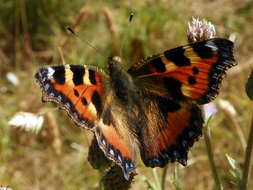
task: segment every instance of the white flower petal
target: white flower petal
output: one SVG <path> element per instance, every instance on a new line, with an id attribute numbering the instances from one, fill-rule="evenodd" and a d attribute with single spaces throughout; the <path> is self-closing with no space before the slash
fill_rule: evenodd
<path id="1" fill-rule="evenodd" d="M 12 126 L 18 127 L 28 132 L 38 133 L 42 128 L 43 123 L 44 121 L 44 117 L 40 115 L 32 114 L 34 113 L 23 112 L 19 112 L 11 118 L 11 120 L 7 123 Z"/>
<path id="2" fill-rule="evenodd" d="M 19 80 L 17 76 L 13 73 L 12 72 L 8 72 L 6 75 L 7 80 L 15 86 L 18 86 L 19 84 Z"/>

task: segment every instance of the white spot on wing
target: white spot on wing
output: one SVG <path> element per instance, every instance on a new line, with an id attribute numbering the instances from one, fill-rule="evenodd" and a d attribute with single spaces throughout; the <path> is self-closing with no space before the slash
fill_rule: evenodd
<path id="1" fill-rule="evenodd" d="M 129 168 L 129 167 L 128 163 L 125 163 L 125 167 L 127 171 Z"/>
<path id="2" fill-rule="evenodd" d="M 58 95 L 57 99 L 60 103 L 62 101 L 62 97 L 59 95 Z"/>
<path id="3" fill-rule="evenodd" d="M 70 109 L 71 107 L 71 105 L 68 101 L 65 105 L 66 107 Z"/>
<path id="4" fill-rule="evenodd" d="M 47 82 L 44 87 L 45 90 L 47 91 L 50 87 L 50 86 Z"/>
<path id="5" fill-rule="evenodd" d="M 122 160 L 120 155 L 118 155 L 118 161 L 121 162 L 122 162 Z"/>
<path id="6" fill-rule="evenodd" d="M 134 164 L 132 163 L 128 164 L 130 165 L 130 168 L 134 168 Z"/>
<path id="7" fill-rule="evenodd" d="M 113 149 L 110 149 L 109 153 L 114 156 L 114 153 Z"/>
<path id="8" fill-rule="evenodd" d="M 216 46 L 213 42 L 214 41 L 207 41 L 206 45 L 204 45 L 210 48 L 215 51 L 218 50 L 217 44 Z"/>
<path id="9" fill-rule="evenodd" d="M 106 143 L 104 139 L 103 138 L 101 143 L 105 146 L 106 146 Z"/>
<path id="10" fill-rule="evenodd" d="M 52 79 L 53 75 L 55 71 L 52 67 L 48 67 L 47 70 L 48 70 L 47 77 L 48 79 Z"/>

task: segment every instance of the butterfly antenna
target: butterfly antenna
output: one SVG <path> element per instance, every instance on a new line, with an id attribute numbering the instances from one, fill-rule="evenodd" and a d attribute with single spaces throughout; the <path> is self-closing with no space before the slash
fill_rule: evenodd
<path id="1" fill-rule="evenodd" d="M 126 29 L 125 31 L 122 36 L 123 36 L 122 39 L 120 47 L 120 58 L 122 56 L 122 52 L 123 48 L 126 38 L 126 33 L 129 31 L 130 25 L 132 21 L 134 16 L 134 12 L 132 11 L 131 10 L 129 17 L 129 22 L 127 27 L 127 31 Z"/>
<path id="2" fill-rule="evenodd" d="M 82 41 L 83 41 L 91 48 L 97 53 L 102 56 L 105 57 L 105 55 L 98 49 L 94 46 L 86 39 L 81 39 L 78 35 L 71 27 L 67 26 L 66 29 L 77 38 Z"/>

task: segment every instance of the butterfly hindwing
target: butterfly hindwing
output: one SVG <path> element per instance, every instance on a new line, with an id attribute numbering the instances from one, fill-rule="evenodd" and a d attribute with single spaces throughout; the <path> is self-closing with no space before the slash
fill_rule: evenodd
<path id="1" fill-rule="evenodd" d="M 196 105 L 185 102 L 176 102 L 171 99 L 165 97 L 161 97 L 153 95 L 146 95 L 144 103 L 146 109 L 145 113 L 148 119 L 146 128 L 143 129 L 142 135 L 148 135 L 145 137 L 140 137 L 141 141 L 140 146 L 140 150 L 142 159 L 146 166 L 153 167 L 163 167 L 169 162 L 173 162 L 177 161 L 186 166 L 187 158 L 187 153 L 189 149 L 193 144 L 202 134 L 202 129 L 203 121 L 200 109 Z"/>
<path id="2" fill-rule="evenodd" d="M 198 42 L 166 51 L 162 54 L 150 57 L 129 69 L 129 73 L 140 80 L 145 88 L 159 95 L 168 96 L 178 100 L 184 100 L 184 99 L 196 101 L 196 103 L 203 104 L 207 103 L 214 99 L 218 93 L 219 87 L 227 69 L 235 65 L 236 64 L 233 57 L 233 43 L 228 40 L 219 38 L 215 38 L 209 40 Z"/>
<path id="3" fill-rule="evenodd" d="M 39 69 L 35 76 L 40 85 L 42 89 L 42 100 L 56 103 L 59 107 L 67 111 L 70 117 L 80 126 L 87 128 L 94 128 L 94 122 L 99 116 L 102 112 L 103 100 L 102 96 L 104 95 L 102 79 L 102 74 L 97 72 L 95 68 L 90 68 L 86 66 L 76 65 L 60 65 L 58 66 L 51 66 L 43 67 Z"/>
<path id="4" fill-rule="evenodd" d="M 113 123 L 109 122 L 107 117 L 107 119 L 103 119 L 99 121 L 98 125 L 95 131 L 95 133 L 98 143 L 100 147 L 108 158 L 112 160 L 116 163 L 121 167 L 125 177 L 128 181 L 130 174 L 135 168 L 135 161 L 134 163 L 135 156 L 132 148 L 130 143 L 124 140 L 124 137 L 119 133 L 117 128 L 116 127 Z"/>
<path id="5" fill-rule="evenodd" d="M 135 154 L 136 150 L 135 145 L 136 142 L 135 137 L 135 133 L 130 126 L 133 126 L 135 122 L 135 118 L 134 107 L 132 110 L 128 110 L 121 104 L 114 91 L 111 87 L 108 91 L 104 109 L 103 110 L 100 120 L 97 122 L 97 126 L 95 130 L 95 134 L 97 138 L 99 146 L 104 152 L 107 157 L 112 160 L 116 163 L 122 168 L 125 178 L 128 179 L 130 175 L 130 173 L 134 172 L 135 166 Z"/>

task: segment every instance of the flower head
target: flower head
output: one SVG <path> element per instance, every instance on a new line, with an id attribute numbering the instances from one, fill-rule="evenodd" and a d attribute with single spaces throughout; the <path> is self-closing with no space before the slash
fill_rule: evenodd
<path id="1" fill-rule="evenodd" d="M 214 37 L 216 33 L 214 25 L 210 22 L 207 22 L 205 19 L 201 20 L 197 18 L 192 18 L 192 22 L 190 23 L 188 23 L 188 28 L 187 37 L 189 42 L 191 43 L 195 42 L 209 39 Z"/>
<path id="2" fill-rule="evenodd" d="M 211 117 L 217 113 L 217 109 L 214 103 L 210 102 L 212 103 L 209 103 L 204 105 L 204 116 L 205 120 L 207 120 Z"/>

